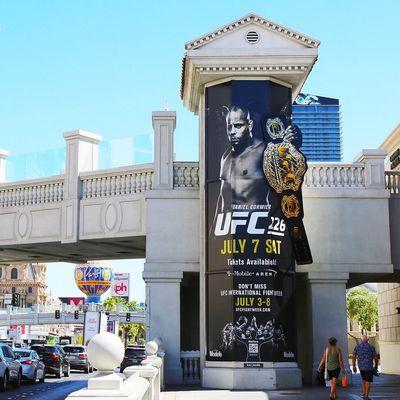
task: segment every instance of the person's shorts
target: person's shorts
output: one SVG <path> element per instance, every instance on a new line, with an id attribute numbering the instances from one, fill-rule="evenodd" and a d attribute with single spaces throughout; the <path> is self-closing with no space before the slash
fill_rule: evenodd
<path id="1" fill-rule="evenodd" d="M 335 378 L 338 379 L 340 374 L 341 369 L 339 368 L 341 367 L 339 367 L 334 370 L 327 370 L 329 378 L 331 379 Z"/>
<path id="2" fill-rule="evenodd" d="M 373 375 L 374 371 L 372 370 L 360 370 L 360 373 L 363 381 L 369 382 L 373 382 Z"/>

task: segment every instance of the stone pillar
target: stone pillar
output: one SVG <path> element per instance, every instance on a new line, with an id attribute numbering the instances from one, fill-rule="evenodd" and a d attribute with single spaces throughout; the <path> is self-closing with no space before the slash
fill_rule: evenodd
<path id="1" fill-rule="evenodd" d="M 168 384 L 178 384 L 182 383 L 182 371 L 180 359 L 180 297 L 181 281 L 184 274 L 180 271 L 146 271 L 146 267 L 143 273 L 143 278 L 146 283 L 146 326 L 147 328 L 146 339 L 157 337 L 161 338 L 165 352 L 165 382 Z"/>
<path id="2" fill-rule="evenodd" d="M 152 121 L 154 132 L 154 162 L 155 166 L 154 173 L 154 180 L 153 189 L 173 189 L 173 135 L 176 125 L 176 112 L 172 111 L 154 111 L 152 114 Z"/>
<path id="3" fill-rule="evenodd" d="M 303 371 L 306 382 L 310 382 L 315 379 L 317 369 L 324 349 L 326 348 L 329 337 L 335 337 L 338 341 L 338 345 L 341 349 L 344 357 L 345 369 L 349 371 L 348 355 L 349 351 L 347 341 L 347 323 L 346 300 L 346 284 L 349 277 L 349 273 L 329 272 L 308 272 L 308 312 L 310 332 L 309 333 L 309 342 L 300 343 L 300 346 L 305 346 L 312 355 L 312 363 L 309 364 L 308 370 Z M 351 379 L 351 374 L 348 374 L 348 379 Z"/>
<path id="4" fill-rule="evenodd" d="M 64 138 L 66 142 L 66 164 L 65 173 L 64 196 L 63 216 L 62 227 L 62 243 L 75 242 L 78 240 L 79 215 L 79 201 L 81 197 L 81 183 L 79 177 L 80 172 L 96 170 L 98 167 L 98 143 L 102 140 L 101 136 L 82 130 L 76 130 L 64 133 Z"/>
<path id="5" fill-rule="evenodd" d="M 6 160 L 9 155 L 10 154 L 8 150 L 0 149 L 0 183 L 2 183 L 6 181 Z"/>
<path id="6" fill-rule="evenodd" d="M 387 155 L 386 150 L 377 149 L 373 149 L 369 150 L 364 149 L 359 153 L 355 159 L 355 162 L 360 162 L 365 164 L 365 182 L 366 188 L 379 189 L 385 189 L 385 159 Z"/>

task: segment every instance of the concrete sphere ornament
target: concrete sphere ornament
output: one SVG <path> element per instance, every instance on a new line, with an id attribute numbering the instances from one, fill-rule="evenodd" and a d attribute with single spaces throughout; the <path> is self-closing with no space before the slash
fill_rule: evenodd
<path id="1" fill-rule="evenodd" d="M 154 341 L 150 341 L 146 343 L 145 348 L 146 354 L 150 356 L 152 355 L 156 355 L 158 350 L 158 346 L 156 342 Z"/>
<path id="2" fill-rule="evenodd" d="M 118 336 L 111 333 L 105 332 L 95 335 L 89 342 L 87 349 L 88 358 L 93 367 L 101 371 L 113 371 L 118 366 L 119 366 L 124 356 L 124 345 Z"/>

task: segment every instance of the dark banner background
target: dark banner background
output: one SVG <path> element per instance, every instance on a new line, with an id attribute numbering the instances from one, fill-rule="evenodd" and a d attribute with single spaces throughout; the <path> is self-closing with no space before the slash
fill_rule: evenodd
<path id="1" fill-rule="evenodd" d="M 244 177 L 255 183 L 251 191 L 259 191 L 260 195 L 252 198 L 262 198 L 264 193 L 268 193 L 268 200 L 254 204 L 238 198 L 238 194 L 224 192 L 224 213 L 218 200 L 221 195 L 221 157 L 226 158 L 231 148 L 227 133 L 227 114 L 233 106 L 249 110 L 253 124 L 252 135 L 254 141 L 262 142 L 262 150 L 272 140 L 266 132 L 265 125 L 267 119 L 279 116 L 286 125 L 290 124 L 291 110 L 291 90 L 285 87 L 269 81 L 236 80 L 206 89 L 205 149 L 206 153 L 206 224 L 208 235 L 206 250 L 206 299 L 207 361 L 240 361 L 251 363 L 274 361 L 296 361 L 296 331 L 294 293 L 294 259 L 291 241 L 284 223 L 278 198 L 262 174 L 262 160 L 259 155 L 261 147 L 250 146 L 243 159 L 232 157 L 224 162 L 230 163 L 231 169 L 227 178 L 233 186 L 235 181 Z M 238 225 L 235 234 L 215 235 L 217 215 L 222 213 L 226 221 L 227 213 L 236 211 L 247 212 L 247 225 Z M 266 211 L 267 202 L 270 206 L 268 215 L 257 220 L 257 229 L 266 229 L 264 234 L 247 233 L 248 220 L 255 211 Z"/>

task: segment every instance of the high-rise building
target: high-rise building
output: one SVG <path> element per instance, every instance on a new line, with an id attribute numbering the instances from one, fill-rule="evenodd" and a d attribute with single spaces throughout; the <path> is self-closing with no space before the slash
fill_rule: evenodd
<path id="1" fill-rule="evenodd" d="M 301 150 L 306 156 L 309 161 L 342 161 L 342 143 L 341 114 L 339 100 L 330 98 L 307 94 L 300 93 L 294 102 L 292 111 L 293 121 L 301 130 L 303 137 L 303 142 Z"/>

